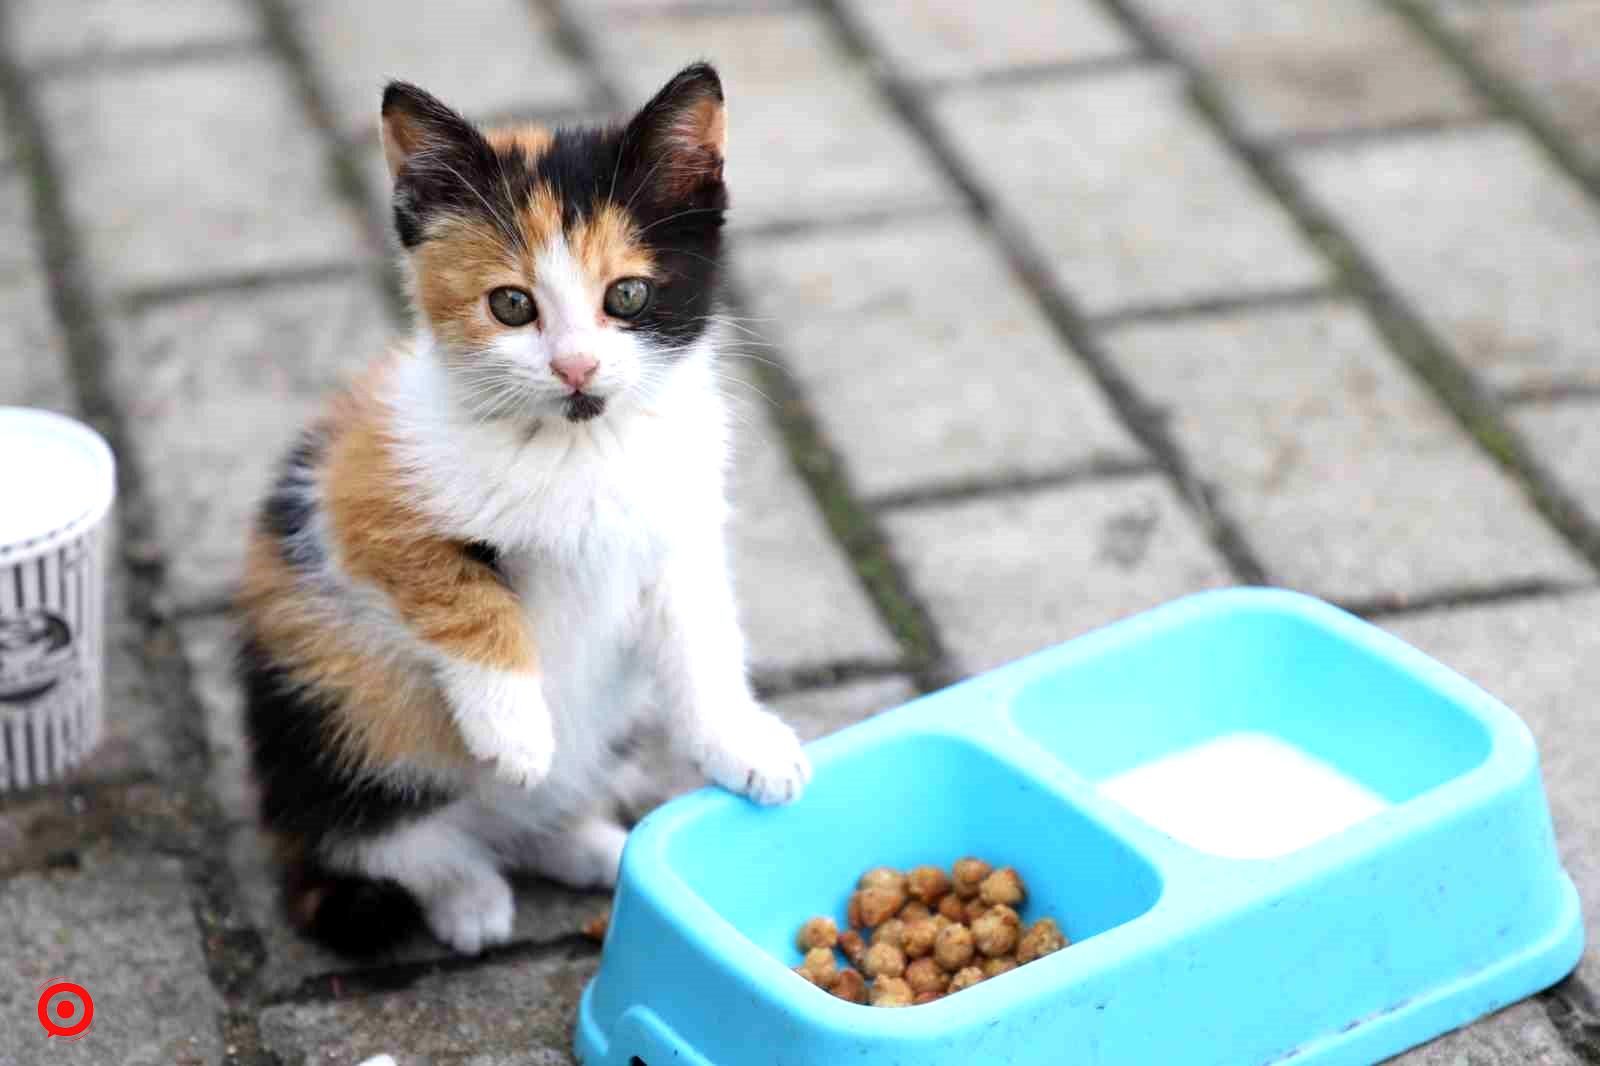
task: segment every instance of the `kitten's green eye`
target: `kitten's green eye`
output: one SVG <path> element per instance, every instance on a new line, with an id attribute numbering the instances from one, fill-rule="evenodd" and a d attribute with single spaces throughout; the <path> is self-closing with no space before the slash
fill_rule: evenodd
<path id="1" fill-rule="evenodd" d="M 613 283 L 605 294 L 604 305 L 606 312 L 613 317 L 624 319 L 633 318 L 643 311 L 649 302 L 652 292 L 651 284 L 643 278 L 626 278 Z"/>
<path id="2" fill-rule="evenodd" d="M 489 306 L 495 318 L 506 326 L 517 327 L 528 324 L 536 317 L 537 309 L 531 294 L 522 289 L 511 287 L 501 287 L 490 291 L 488 298 Z"/>

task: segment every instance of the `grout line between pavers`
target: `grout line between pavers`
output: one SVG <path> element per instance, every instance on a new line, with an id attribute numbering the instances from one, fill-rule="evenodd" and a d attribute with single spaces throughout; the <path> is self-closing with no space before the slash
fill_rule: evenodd
<path id="1" fill-rule="evenodd" d="M 126 289 L 111 295 L 110 299 L 126 312 L 135 313 L 196 298 L 251 292 L 285 286 L 344 280 L 371 274 L 376 281 L 381 266 L 370 260 L 305 264 L 257 271 L 216 275 L 200 280 L 184 281 Z"/>
<path id="2" fill-rule="evenodd" d="M 1521 125 L 1560 170 L 1584 189 L 1594 210 L 1600 213 L 1600 168 L 1587 162 L 1559 127 L 1527 92 L 1493 70 L 1477 56 L 1471 45 L 1441 14 L 1416 0 L 1383 0 L 1383 4 L 1404 20 L 1462 74 L 1469 84 L 1505 115 Z"/>
<path id="3" fill-rule="evenodd" d="M 954 75 L 904 75 L 908 84 L 920 91 L 936 94 L 959 91 L 1026 85 L 1041 82 L 1056 83 L 1152 68 L 1162 65 L 1160 61 L 1141 51 L 1135 51 L 1025 64 L 1008 67 L 985 69 Z"/>
<path id="4" fill-rule="evenodd" d="M 1162 474 L 1161 466 L 1147 459 L 1105 455 L 1098 455 L 1053 470 L 1003 476 L 962 479 L 927 484 L 908 489 L 867 496 L 862 501 L 865 506 L 876 511 L 907 510 L 939 506 L 1102 482 L 1122 480 Z"/>
<path id="5" fill-rule="evenodd" d="M 1280 153 L 1292 151 L 1350 146 L 1356 147 L 1433 135 L 1490 128 L 1504 121 L 1507 115 L 1492 107 L 1482 113 L 1429 117 L 1331 130 L 1297 131 L 1260 136 L 1254 140 L 1264 148 Z"/>
<path id="6" fill-rule="evenodd" d="M 904 669 L 922 692 L 933 691 L 958 679 L 933 618 L 891 548 L 888 537 L 875 516 L 860 500 L 838 450 L 827 440 L 796 379 L 781 362 L 776 347 L 753 365 L 760 386 L 773 402 L 773 412 L 794 468 L 810 491 L 834 539 L 844 551 L 874 606 L 905 654 Z M 609 111 L 621 114 L 626 102 L 604 74 L 604 65 L 581 24 L 564 0 L 531 0 L 560 28 L 562 48 L 575 63 L 590 71 Z M 743 316 L 750 304 L 734 278 L 728 277 L 724 285 L 730 310 Z"/>
<path id="7" fill-rule="evenodd" d="M 1586 984 L 1582 977 L 1575 972 L 1561 982 L 1534 997 L 1544 1008 L 1558 1035 L 1579 1060 L 1589 1066 L 1600 1066 L 1600 996 Z"/>
<path id="8" fill-rule="evenodd" d="M 272 47 L 288 71 L 304 112 L 322 137 L 331 184 L 336 194 L 357 217 L 357 222 L 375 257 L 387 261 L 390 249 L 387 232 L 378 222 L 369 199 L 359 154 L 344 138 L 295 22 L 286 0 L 254 0 Z M 392 325 L 402 325 L 407 315 L 408 302 L 399 276 L 392 270 L 382 274 L 382 289 Z M 375 91 L 373 105 L 375 115 L 379 98 Z"/>
<path id="9" fill-rule="evenodd" d="M 1327 284 L 1313 284 L 1293 288 L 1269 290 L 1176 303 L 1139 306 L 1089 316 L 1085 319 L 1089 327 L 1100 333 L 1138 325 L 1179 321 L 1191 318 L 1228 314 L 1282 310 L 1337 303 L 1345 299 L 1346 295 L 1340 287 Z"/>
<path id="10" fill-rule="evenodd" d="M 0 31 L 0 102 L 12 119 L 22 163 L 31 180 L 31 211 L 47 276 L 50 308 L 64 340 L 80 410 L 118 453 L 119 500 L 114 519 L 123 547 L 157 544 L 150 495 L 133 448 L 126 419 L 116 403 L 108 365 L 113 350 L 95 302 L 78 239 L 62 197 L 59 167 L 29 82 L 5 44 L 10 36 Z M 127 582 L 134 621 L 143 633 L 138 653 L 144 675 L 170 715 L 166 728 L 174 749 L 170 778 L 189 804 L 193 820 L 210 840 L 221 839 L 222 815 L 206 784 L 211 760 L 201 707 L 174 626 L 137 606 L 156 601 L 165 578 L 158 553 L 149 565 L 131 566 L 122 558 L 110 576 Z M 228 1017 L 249 987 L 265 955 L 259 932 L 235 921 L 240 894 L 224 855 L 215 848 L 192 849 L 175 845 L 171 850 L 183 860 L 207 976 L 226 1006 L 216 1024 L 225 1042 L 232 1032 Z"/>
<path id="11" fill-rule="evenodd" d="M 1570 405 L 1587 405 L 1600 402 L 1600 383 L 1576 382 L 1556 382 L 1503 388 L 1497 392 L 1498 401 L 1503 405 L 1525 408 L 1552 407 Z"/>
<path id="12" fill-rule="evenodd" d="M 145 45 L 106 51 L 92 51 L 48 57 L 23 68 L 27 77 L 37 80 L 60 80 L 168 69 L 194 63 L 208 63 L 258 57 L 266 53 L 267 43 L 264 37 L 257 35 L 164 45 Z"/>
<path id="13" fill-rule="evenodd" d="M 1096 382 L 1125 427 L 1154 458 L 1237 580 L 1246 584 L 1270 584 L 1268 572 L 1236 522 L 1222 509 L 1213 489 L 1198 478 L 1154 406 L 1146 400 L 1116 366 L 1074 298 L 1057 285 L 1050 266 L 1026 232 L 999 209 L 924 106 L 915 87 L 892 70 L 887 60 L 873 53 L 870 36 L 836 0 L 819 0 L 841 43 L 850 53 L 870 59 L 878 89 L 896 114 L 912 129 L 949 179 L 963 195 L 980 221 L 995 233 L 998 244 L 1025 291 L 1032 297 L 1071 356 L 1075 356 Z M 1163 57 L 1141 39 L 1135 38 L 1150 55 Z"/>
<path id="14" fill-rule="evenodd" d="M 752 683 L 761 699 L 768 700 L 837 687 L 854 683 L 900 677 L 912 673 L 907 663 L 897 660 L 851 659 L 765 670 L 753 670 Z"/>
<path id="15" fill-rule="evenodd" d="M 322 1003 L 402 991 L 431 976 L 469 972 L 511 962 L 533 962 L 559 958 L 567 961 L 598 956 L 601 946 L 583 934 L 574 933 L 547 940 L 522 940 L 489 947 L 476 955 L 449 955 L 421 960 L 381 963 L 350 970 L 321 974 L 303 979 L 295 988 L 264 997 L 261 1003 L 263 1008 L 306 1003 Z"/>
<path id="16" fill-rule="evenodd" d="M 1497 402 L 1405 301 L 1332 214 L 1317 203 L 1272 149 L 1247 137 L 1214 79 L 1166 43 L 1127 0 L 1098 0 L 1126 30 L 1169 59 L 1184 73 L 1189 103 L 1223 143 L 1241 159 L 1260 186 L 1284 207 L 1312 246 L 1317 247 L 1333 265 L 1339 280 L 1359 301 L 1395 356 L 1439 399 L 1470 437 L 1518 483 L 1534 507 L 1565 541 L 1595 569 L 1600 572 L 1600 530 L 1512 426 L 1503 419 Z"/>
<path id="17" fill-rule="evenodd" d="M 1441 589 L 1417 595 L 1376 596 L 1357 600 L 1341 600 L 1335 602 L 1341 609 L 1370 621 L 1394 619 L 1444 609 L 1488 606 L 1542 599 L 1556 599 L 1593 592 L 1598 586 L 1592 582 L 1554 581 L 1533 579 L 1486 586 L 1469 586 Z"/>

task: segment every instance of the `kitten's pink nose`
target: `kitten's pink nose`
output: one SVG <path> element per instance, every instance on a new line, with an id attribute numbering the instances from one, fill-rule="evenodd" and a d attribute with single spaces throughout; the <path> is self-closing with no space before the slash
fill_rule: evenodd
<path id="1" fill-rule="evenodd" d="M 577 390 L 582 388 L 593 378 L 598 366 L 598 360 L 593 356 L 585 354 L 558 358 L 551 361 L 551 369 L 554 375 L 572 389 Z"/>

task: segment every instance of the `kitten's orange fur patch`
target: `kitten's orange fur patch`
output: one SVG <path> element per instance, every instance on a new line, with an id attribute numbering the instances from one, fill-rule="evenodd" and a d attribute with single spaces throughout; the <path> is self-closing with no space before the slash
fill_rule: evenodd
<path id="1" fill-rule="evenodd" d="M 490 567 L 468 555 L 466 543 L 437 534 L 427 516 L 407 502 L 410 493 L 393 461 L 387 421 L 390 409 L 377 395 L 386 366 L 367 387 L 345 395 L 335 422 L 342 430 L 331 444 L 322 482 L 324 508 L 331 526 L 331 538 L 344 572 L 383 591 L 403 621 L 418 637 L 449 656 L 484 667 L 512 672 L 537 673 L 540 662 L 522 602 Z"/>
<path id="2" fill-rule="evenodd" d="M 472 764 L 436 684 L 417 664 L 403 662 L 352 642 L 336 625 L 330 625 L 328 613 L 283 560 L 276 540 L 258 532 L 250 542 L 240 602 L 247 612 L 254 637 L 296 684 L 325 703 L 333 729 L 336 758 L 347 768 L 378 770 L 402 761 L 437 767 L 466 767 Z"/>

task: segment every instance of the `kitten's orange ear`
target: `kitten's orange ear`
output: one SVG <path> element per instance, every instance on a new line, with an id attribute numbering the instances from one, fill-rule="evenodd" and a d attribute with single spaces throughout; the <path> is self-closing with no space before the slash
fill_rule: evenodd
<path id="1" fill-rule="evenodd" d="M 434 152 L 471 145 L 482 138 L 476 129 L 459 114 L 425 91 L 410 83 L 395 81 L 388 84 L 383 95 L 381 113 L 381 133 L 384 152 L 391 179 L 397 178 L 405 163 L 425 151 Z"/>
<path id="2" fill-rule="evenodd" d="M 713 67 L 703 62 L 686 67 L 646 104 L 629 125 L 627 141 L 638 153 L 641 164 L 658 169 L 655 178 L 671 195 L 687 195 L 704 185 L 721 184 L 726 143 L 726 107 L 720 78 Z"/>

